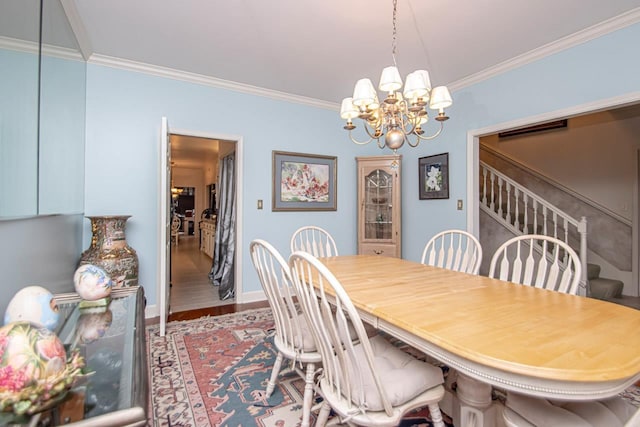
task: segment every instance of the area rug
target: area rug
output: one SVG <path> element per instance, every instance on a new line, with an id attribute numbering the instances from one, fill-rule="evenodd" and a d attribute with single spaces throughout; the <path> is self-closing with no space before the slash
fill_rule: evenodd
<path id="1" fill-rule="evenodd" d="M 277 352 L 273 343 L 274 326 L 271 311 L 267 308 L 220 316 L 202 318 L 195 320 L 168 323 L 165 337 L 159 336 L 159 325 L 153 325 L 146 328 L 150 384 L 150 422 L 153 427 L 210 427 L 225 426 L 294 427 L 300 424 L 304 383 L 293 371 L 281 373 L 278 386 L 268 400 L 264 392 Z M 428 427 L 432 426 L 427 409 L 411 413 L 401 422 L 403 427 L 417 426 Z M 445 415 L 445 421 L 451 426 L 450 420 Z"/>

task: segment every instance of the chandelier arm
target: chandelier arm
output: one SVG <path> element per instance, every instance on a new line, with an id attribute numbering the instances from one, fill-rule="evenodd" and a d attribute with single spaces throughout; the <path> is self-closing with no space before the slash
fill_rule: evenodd
<path id="1" fill-rule="evenodd" d="M 375 128 L 374 128 L 366 121 L 365 120 L 363 126 L 366 132 L 371 139 L 379 139 L 379 138 L 375 136 Z M 374 130 L 374 133 L 371 132 L 371 130 Z"/>
<path id="2" fill-rule="evenodd" d="M 369 140 L 365 141 L 359 141 L 355 139 L 354 138 L 352 135 L 352 131 L 350 130 L 348 131 L 349 137 L 353 143 L 360 145 L 365 145 L 371 142 L 374 138 L 369 138 Z"/>
<path id="3" fill-rule="evenodd" d="M 385 149 L 383 148 L 387 145 L 385 143 L 380 141 L 380 136 L 376 137 L 374 131 L 374 134 L 371 133 L 371 130 L 375 130 L 369 123 L 365 121 L 364 125 L 363 125 L 366 132 L 369 136 L 370 138 L 369 142 L 375 139 L 377 143 L 377 146 L 381 149 Z M 383 127 L 383 123 L 380 123 L 380 121 L 378 121 L 378 125 L 382 127 Z"/>
<path id="4" fill-rule="evenodd" d="M 416 134 L 415 134 L 419 139 L 420 140 L 431 140 L 435 138 L 440 135 L 440 134 L 443 130 L 444 126 L 444 122 L 440 122 L 440 127 L 438 131 L 437 132 L 430 136 L 424 137 L 420 135 Z"/>

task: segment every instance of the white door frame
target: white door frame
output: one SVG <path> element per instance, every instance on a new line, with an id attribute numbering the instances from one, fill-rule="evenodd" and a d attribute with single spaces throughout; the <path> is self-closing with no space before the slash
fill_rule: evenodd
<path id="1" fill-rule="evenodd" d="M 506 130 L 554 120 L 567 118 L 625 106 L 640 102 L 640 92 L 634 92 L 628 94 L 570 107 L 537 115 L 522 118 L 489 126 L 484 128 L 474 129 L 467 132 L 467 206 L 467 226 L 469 233 L 479 235 L 479 140 L 481 136 L 490 135 Z M 638 241 L 640 233 L 640 214 L 637 201 L 633 205 L 636 210 L 632 216 L 633 220 L 632 231 L 635 238 L 632 247 L 632 277 L 637 285 L 639 272 L 638 273 L 640 255 Z"/>
<path id="2" fill-rule="evenodd" d="M 235 303 L 242 303 L 244 298 L 242 273 L 243 247 L 242 243 L 243 235 L 243 157 L 243 137 L 235 135 L 220 134 L 189 130 L 182 129 L 170 128 L 170 134 L 177 134 L 187 136 L 235 142 L 236 168 L 236 219 L 236 258 L 234 269 L 235 292 L 236 294 Z M 162 291 L 160 282 L 157 285 L 157 295 L 159 296 Z M 159 218 L 160 212 L 157 213 Z"/>

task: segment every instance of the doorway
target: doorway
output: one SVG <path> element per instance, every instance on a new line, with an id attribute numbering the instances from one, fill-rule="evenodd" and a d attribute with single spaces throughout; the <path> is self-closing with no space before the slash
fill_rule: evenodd
<path id="1" fill-rule="evenodd" d="M 468 187 L 467 196 L 468 200 L 467 227 L 479 235 L 480 226 L 478 201 L 480 200 L 479 195 L 479 143 L 480 137 L 496 134 L 501 131 L 559 119 L 583 117 L 602 112 L 623 111 L 628 115 L 640 117 L 640 109 L 639 98 L 614 98 L 583 106 L 578 106 L 567 109 L 496 125 L 481 129 L 469 131 L 467 135 L 467 156 L 469 174 L 467 179 Z M 635 175 L 632 182 L 634 189 L 629 198 L 628 206 L 633 209 L 631 217 L 631 271 L 623 271 L 622 279 L 630 284 L 624 288 L 633 300 L 627 304 L 636 306 L 640 304 L 638 296 L 640 292 L 639 275 L 638 268 L 640 256 L 639 246 L 640 212 L 638 212 L 638 191 L 640 180 L 640 151 L 637 157 Z M 640 145 L 636 142 L 636 146 Z"/>
<path id="2" fill-rule="evenodd" d="M 181 225 L 177 236 L 171 244 L 171 277 L 170 312 L 175 313 L 236 303 L 236 298 L 221 299 L 218 287 L 214 286 L 210 278 L 214 259 L 215 231 L 217 216 L 213 190 L 218 180 L 220 160 L 237 151 L 238 141 L 189 131 L 177 131 L 172 129 L 170 134 L 171 142 L 171 167 L 172 213 L 178 217 Z M 234 289 L 238 284 L 237 274 Z"/>

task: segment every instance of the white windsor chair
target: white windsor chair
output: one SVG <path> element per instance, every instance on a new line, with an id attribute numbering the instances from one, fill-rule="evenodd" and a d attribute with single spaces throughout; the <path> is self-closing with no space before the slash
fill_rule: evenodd
<path id="1" fill-rule="evenodd" d="M 342 424 L 366 426 L 397 426 L 403 415 L 413 409 L 428 405 L 435 427 L 445 427 L 438 404 L 444 394 L 442 370 L 434 366 L 416 359 L 391 344 L 379 335 L 369 338 L 359 315 L 342 286 L 329 270 L 312 254 L 302 251 L 296 251 L 288 258 L 298 300 L 322 357 L 323 371 L 319 378 L 321 393 L 324 399 L 316 425 L 324 426 L 332 408 Z M 358 341 L 351 341 L 348 331 L 349 323 L 353 325 Z"/>
<path id="2" fill-rule="evenodd" d="M 294 232 L 291 238 L 290 247 L 292 253 L 299 250 L 310 253 L 316 257 L 329 257 L 338 255 L 337 247 L 334 238 L 325 230 L 316 226 L 303 226 Z"/>
<path id="3" fill-rule="evenodd" d="M 614 397 L 609 399 L 586 402 L 557 402 L 539 398 L 521 395 L 514 393 L 509 393 L 503 415 L 506 427 L 598 427 L 640 427 L 640 410 L 620 397 Z"/>
<path id="4" fill-rule="evenodd" d="M 264 240 L 256 239 L 251 242 L 250 247 L 251 258 L 273 313 L 276 332 L 274 342 L 278 352 L 266 390 L 266 398 L 270 397 L 274 390 L 284 357 L 290 360 L 294 368 L 305 381 L 305 387 L 303 399 L 303 405 L 302 426 L 309 426 L 314 393 L 314 382 L 316 370 L 321 361 L 321 355 L 316 349 L 314 341 L 304 316 L 298 310 L 293 299 L 294 295 L 289 267 L 278 251 L 270 244 Z M 301 370 L 297 365 L 302 365 L 305 370 Z"/>
<path id="5" fill-rule="evenodd" d="M 176 215 L 173 215 L 171 223 L 171 236 L 174 240 L 177 247 L 178 246 L 179 240 L 179 234 L 181 226 L 182 226 L 180 218 Z"/>
<path id="6" fill-rule="evenodd" d="M 489 277 L 512 282 L 576 295 L 580 284 L 582 269 L 579 257 L 569 245 L 558 239 L 549 236 L 528 234 L 517 236 L 508 240 L 497 249 L 492 258 L 490 266 Z"/>
<path id="7" fill-rule="evenodd" d="M 431 238 L 426 244 L 422 254 L 421 263 L 466 273 L 478 274 L 482 260 L 483 253 L 481 245 L 476 237 L 466 231 L 453 229 L 440 232 Z"/>
<path id="8" fill-rule="evenodd" d="M 507 240 L 495 253 L 491 262 L 489 276 L 512 282 L 575 295 L 578 291 L 582 268 L 579 258 L 575 251 L 564 242 L 552 237 L 540 235 L 523 235 Z M 579 426 L 605 426 L 612 427 L 619 426 L 640 427 L 640 411 L 619 397 L 604 400 L 584 402 L 562 401 L 552 401 L 542 398 L 508 392 L 503 413 L 503 419 L 507 427 Z"/>

